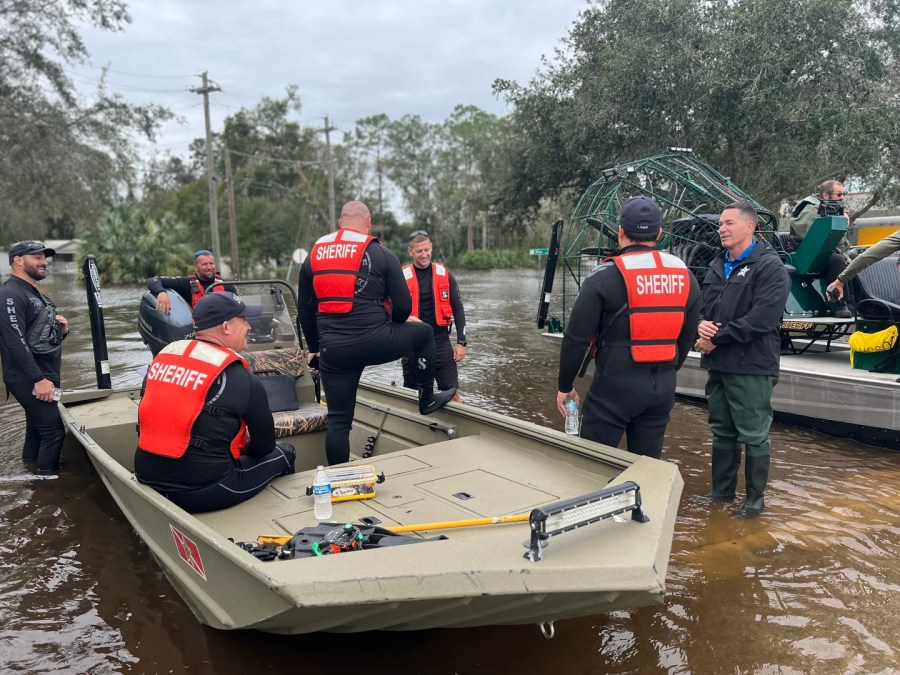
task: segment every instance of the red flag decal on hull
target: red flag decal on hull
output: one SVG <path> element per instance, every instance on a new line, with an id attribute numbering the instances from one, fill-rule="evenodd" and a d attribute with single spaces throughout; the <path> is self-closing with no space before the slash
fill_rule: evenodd
<path id="1" fill-rule="evenodd" d="M 206 576 L 199 550 L 196 544 L 189 538 L 176 528 L 170 524 L 171 529 L 174 541 L 180 557 L 184 561 L 206 581 Z"/>

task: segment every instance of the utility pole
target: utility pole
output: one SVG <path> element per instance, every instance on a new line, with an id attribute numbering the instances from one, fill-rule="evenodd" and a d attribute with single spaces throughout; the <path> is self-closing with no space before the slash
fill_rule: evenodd
<path id="1" fill-rule="evenodd" d="M 225 159 L 226 181 L 228 208 L 229 226 L 231 245 L 231 271 L 233 279 L 240 279 L 237 232 L 235 203 L 233 177 L 229 150 L 225 148 Z"/>
<path id="2" fill-rule="evenodd" d="M 209 83 L 207 70 L 201 73 L 202 87 L 189 89 L 191 92 L 202 94 L 203 98 L 205 125 L 207 175 L 209 190 L 210 214 L 211 244 L 213 253 L 217 260 L 220 260 L 220 249 L 218 225 L 217 200 L 212 152 L 212 140 L 208 93 L 221 90 L 220 86 Z"/>
<path id="3" fill-rule="evenodd" d="M 326 158 L 328 165 L 328 179 L 329 205 L 331 222 L 329 228 L 337 227 L 337 223 L 335 203 L 334 180 L 334 168 L 331 150 L 330 137 L 330 132 L 336 130 L 336 127 L 330 126 L 327 113 L 324 118 L 325 126 L 320 131 L 324 131 L 326 143 Z"/>

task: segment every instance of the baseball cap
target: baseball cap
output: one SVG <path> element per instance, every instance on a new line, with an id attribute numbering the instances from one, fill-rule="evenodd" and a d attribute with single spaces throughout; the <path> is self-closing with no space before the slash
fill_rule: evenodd
<path id="1" fill-rule="evenodd" d="M 249 318 L 261 316 L 262 310 L 261 305 L 246 305 L 239 296 L 231 292 L 211 292 L 202 297 L 192 311 L 194 327 L 197 330 L 204 330 L 218 325 L 228 320 L 238 316 Z"/>
<path id="2" fill-rule="evenodd" d="M 623 206 L 620 212 L 618 221 L 626 234 L 647 235 L 657 235 L 662 227 L 662 218 L 660 210 L 655 201 L 645 196 L 639 196 L 628 200 Z"/>
<path id="3" fill-rule="evenodd" d="M 9 260 L 11 264 L 14 257 L 32 254 L 43 253 L 48 256 L 55 256 L 55 250 L 51 248 L 46 247 L 43 242 L 34 240 L 25 240 L 13 244 L 9 251 Z"/>

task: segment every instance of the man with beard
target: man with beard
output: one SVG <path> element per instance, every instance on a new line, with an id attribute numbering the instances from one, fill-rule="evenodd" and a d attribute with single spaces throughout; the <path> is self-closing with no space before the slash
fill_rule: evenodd
<path id="1" fill-rule="evenodd" d="M 216 273 L 216 261 L 211 251 L 204 249 L 196 251 L 194 261 L 195 273 L 187 276 L 174 277 L 166 276 L 155 276 L 146 281 L 147 288 L 157 297 L 157 309 L 167 315 L 172 307 L 166 289 L 175 291 L 193 308 L 207 292 L 227 291 L 237 293 L 234 285 L 222 285 L 222 278 Z M 219 283 L 211 289 L 211 285 Z"/>
<path id="2" fill-rule="evenodd" d="M 36 462 L 39 473 L 57 473 L 65 431 L 58 408 L 61 367 L 61 344 L 68 331 L 68 321 L 58 313 L 52 301 L 38 290 L 37 283 L 46 277 L 47 257 L 55 254 L 55 250 L 45 247 L 41 241 L 26 240 L 14 244 L 8 252 L 12 276 L 0 289 L 0 303 L 4 309 L 0 323 L 0 360 L 3 370 L 3 380 L 7 389 L 25 410 L 26 430 L 22 459 L 26 462 Z"/>

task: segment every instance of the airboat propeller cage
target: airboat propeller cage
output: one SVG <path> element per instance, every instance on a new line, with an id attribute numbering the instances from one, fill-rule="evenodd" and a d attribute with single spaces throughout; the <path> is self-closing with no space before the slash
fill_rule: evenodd
<path id="1" fill-rule="evenodd" d="M 143 341 L 155 357 L 161 349 L 171 342 L 192 337 L 193 333 L 192 313 L 189 305 L 178 293 L 172 292 L 168 293 L 171 308 L 169 314 L 164 314 L 157 309 L 157 298 L 148 290 L 142 297 L 139 310 L 138 329 Z"/>

